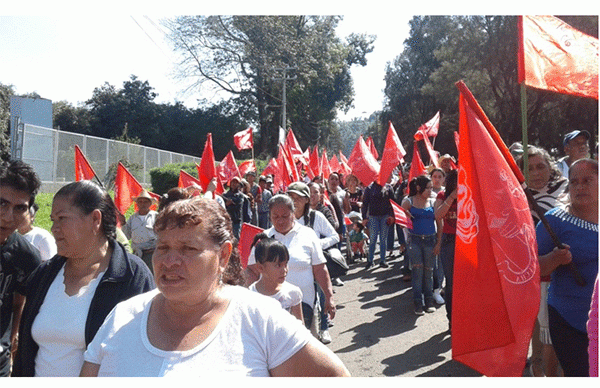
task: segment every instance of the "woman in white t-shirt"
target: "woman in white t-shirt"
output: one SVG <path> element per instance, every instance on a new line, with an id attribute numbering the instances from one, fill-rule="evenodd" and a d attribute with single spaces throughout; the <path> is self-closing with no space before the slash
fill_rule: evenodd
<path id="1" fill-rule="evenodd" d="M 331 351 L 314 339 L 298 320 L 281 308 L 276 300 L 235 285 L 242 283 L 241 266 L 230 218 L 227 213 L 216 201 L 196 197 L 169 204 L 159 215 L 156 221 L 157 245 L 153 258 L 154 274 L 158 289 L 121 303 L 112 311 L 86 351 L 81 376 L 221 376 L 225 374 L 243 376 L 342 376 L 350 375 L 339 359 Z"/>

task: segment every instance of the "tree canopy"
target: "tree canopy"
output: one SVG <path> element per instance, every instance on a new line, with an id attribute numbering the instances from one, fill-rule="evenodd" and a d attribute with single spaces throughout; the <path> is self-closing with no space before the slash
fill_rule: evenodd
<path id="1" fill-rule="evenodd" d="M 349 69 L 353 64 L 366 65 L 366 55 L 373 50 L 374 36 L 353 34 L 344 43 L 335 35 L 335 28 L 341 18 L 337 16 L 241 16 L 184 16 L 168 20 L 165 24 L 171 32 L 170 39 L 174 48 L 181 55 L 180 76 L 196 80 L 194 87 L 205 90 L 214 89 L 227 92 L 231 95 L 230 104 L 245 114 L 244 118 L 257 123 L 260 141 L 256 149 L 272 154 L 276 149 L 278 129 L 282 122 L 282 83 L 286 81 L 286 127 L 292 127 L 302 147 L 325 141 L 332 132 L 337 109 L 346 110 L 350 107 L 353 99 L 353 89 Z"/>
<path id="2" fill-rule="evenodd" d="M 382 122 L 386 123 L 391 120 L 398 132 L 401 140 L 407 149 L 412 148 L 413 135 L 420 126 L 440 111 L 442 116 L 436 147 L 442 153 L 457 154 L 451 134 L 458 128 L 458 92 L 454 84 L 461 79 L 466 83 L 504 140 L 507 145 L 522 139 L 521 131 L 520 89 L 517 77 L 517 59 L 518 41 L 516 16 L 415 16 L 410 22 L 410 36 L 405 40 L 403 52 L 387 66 L 385 80 L 386 105 L 382 114 Z M 574 129 L 586 129 L 593 133 L 598 130 L 598 105 L 596 100 L 559 94 L 527 88 L 528 113 L 528 142 L 555 151 L 562 150 L 562 135 Z M 598 36 L 597 17 L 563 17 L 567 23 L 593 36 Z"/>

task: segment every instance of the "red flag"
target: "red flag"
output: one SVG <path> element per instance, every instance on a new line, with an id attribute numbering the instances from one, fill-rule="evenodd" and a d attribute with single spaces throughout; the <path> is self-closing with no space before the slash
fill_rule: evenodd
<path id="1" fill-rule="evenodd" d="M 256 166 L 254 160 L 255 159 L 250 159 L 241 163 L 238 167 L 241 176 L 245 177 L 247 173 L 252 171 L 256 172 Z"/>
<path id="2" fill-rule="evenodd" d="M 222 183 L 228 184 L 233 177 L 236 176 L 242 178 L 236 162 L 232 151 L 230 150 L 225 157 L 219 164 L 219 169 L 218 173 Z"/>
<path id="3" fill-rule="evenodd" d="M 287 162 L 286 166 L 290 175 L 292 182 L 299 181 L 300 179 L 300 175 L 297 169 L 296 164 L 294 160 L 294 158 L 290 149 L 287 145 L 284 145 L 280 148 L 283 152 L 284 158 Z M 291 133 L 291 128 L 290 131 Z"/>
<path id="4" fill-rule="evenodd" d="M 327 153 L 325 148 L 324 148 L 321 155 L 321 165 L 323 177 L 324 179 L 328 179 L 331 173 L 332 172 L 331 167 L 327 158 Z"/>
<path id="5" fill-rule="evenodd" d="M 240 259 L 242 268 L 246 268 L 251 250 L 251 246 L 254 238 L 257 234 L 263 231 L 264 229 L 258 227 L 248 223 L 243 223 L 241 229 L 239 242 L 238 246 L 240 253 Z"/>
<path id="6" fill-rule="evenodd" d="M 75 181 L 86 180 L 92 180 L 96 175 L 96 174 L 88 161 L 81 150 L 78 145 L 75 145 Z"/>
<path id="7" fill-rule="evenodd" d="M 201 183 L 200 184 L 204 192 L 206 192 L 207 187 L 211 180 L 215 177 L 217 177 L 216 165 L 215 160 L 212 143 L 212 134 L 208 132 L 200 164 L 197 168 L 198 172 L 198 179 Z M 217 178 L 218 183 L 221 182 Z"/>
<path id="8" fill-rule="evenodd" d="M 137 180 L 126 168 L 121 162 L 118 162 L 115 184 L 115 188 L 114 201 L 117 208 L 121 214 L 125 214 L 133 202 L 133 198 L 139 195 L 143 189 L 142 185 Z"/>
<path id="9" fill-rule="evenodd" d="M 408 181 L 410 182 L 412 179 L 421 175 L 427 175 L 427 170 L 420 157 L 420 154 L 418 150 L 417 142 L 415 140 L 413 147 L 413 152 L 410 171 L 409 172 L 409 176 Z"/>
<path id="10" fill-rule="evenodd" d="M 287 149 L 292 157 L 294 162 L 299 160 L 305 163 L 304 159 L 304 155 L 298 142 L 291 127 L 288 131 L 284 145 Z"/>
<path id="11" fill-rule="evenodd" d="M 375 180 L 380 170 L 379 164 L 367 146 L 361 135 L 357 141 L 348 160 L 348 166 L 352 169 L 352 174 L 356 176 L 363 185 L 367 186 Z"/>
<path id="12" fill-rule="evenodd" d="M 377 151 L 374 145 L 374 142 L 371 136 L 370 136 L 366 139 L 366 143 L 375 160 L 378 160 L 379 158 L 378 152 Z"/>
<path id="13" fill-rule="evenodd" d="M 311 154 L 310 157 L 308 166 L 312 171 L 315 176 L 321 176 L 322 174 L 322 169 L 321 162 L 320 158 L 318 154 L 318 147 L 319 146 L 315 145 Z"/>
<path id="14" fill-rule="evenodd" d="M 552 16 L 519 16 L 519 40 L 518 67 L 519 83 L 524 81 L 527 86 L 562 93 L 598 99 L 598 39 L 583 33 L 567 24 L 559 19 Z"/>
<path id="15" fill-rule="evenodd" d="M 459 150 L 459 139 L 460 141 L 459 133 L 456 131 L 454 131 L 454 139 L 457 151 Z"/>
<path id="16" fill-rule="evenodd" d="M 196 185 L 201 186 L 200 181 L 185 171 L 184 170 L 180 170 L 180 172 L 178 182 L 178 187 L 181 188 L 185 188 L 191 186 L 195 184 Z"/>
<path id="17" fill-rule="evenodd" d="M 273 175 L 273 180 L 272 184 L 273 192 L 275 193 L 283 189 L 281 177 L 282 173 L 281 172 L 281 168 L 276 158 L 272 158 L 264 169 L 261 175 L 267 176 L 269 174 Z"/>
<path id="18" fill-rule="evenodd" d="M 418 129 L 414 136 L 414 140 L 417 141 L 422 140 L 424 143 L 427 151 L 430 158 L 430 164 L 432 164 L 436 167 L 439 167 L 438 161 L 438 157 L 436 153 L 433 149 L 433 147 L 430 141 L 428 136 L 421 130 L 423 129 Z"/>
<path id="19" fill-rule="evenodd" d="M 459 160 L 457 227 L 455 252 L 452 327 L 452 357 L 487 376 L 521 376 L 526 363 L 529 345 L 540 301 L 540 283 L 535 230 L 526 197 L 519 181 L 512 170 L 510 153 L 491 124 L 464 84 L 460 81 L 459 120 L 460 141 Z"/>
<path id="20" fill-rule="evenodd" d="M 348 163 L 348 159 L 345 157 L 341 151 L 340 149 L 339 154 L 340 157 L 339 160 L 341 163 L 346 163 L 346 164 Z"/>
<path id="21" fill-rule="evenodd" d="M 427 122 L 428 123 L 423 124 L 419 127 L 419 131 L 420 130 L 429 137 L 436 137 L 438 133 L 440 121 L 440 112 L 438 111 L 434 117 Z"/>
<path id="22" fill-rule="evenodd" d="M 395 223 L 404 227 L 411 229 L 413 228 L 412 220 L 406 210 L 399 205 L 397 203 L 390 199 L 390 203 L 392 207 L 394 213 Z"/>
<path id="23" fill-rule="evenodd" d="M 337 155 L 333 155 L 329 163 L 331 170 L 331 172 L 335 172 L 340 173 L 342 170 L 341 166 L 336 156 Z"/>
<path id="24" fill-rule="evenodd" d="M 388 181 L 389 177 L 392 173 L 393 169 L 397 167 L 399 163 L 403 161 L 403 157 L 407 154 L 406 153 L 395 130 L 390 120 L 384 149 L 381 161 L 379 177 L 379 184 L 383 186 Z"/>
<path id="25" fill-rule="evenodd" d="M 234 143 L 236 147 L 237 147 L 239 151 L 253 148 L 253 131 L 251 127 L 247 129 L 236 133 L 235 133 L 233 137 Z"/>

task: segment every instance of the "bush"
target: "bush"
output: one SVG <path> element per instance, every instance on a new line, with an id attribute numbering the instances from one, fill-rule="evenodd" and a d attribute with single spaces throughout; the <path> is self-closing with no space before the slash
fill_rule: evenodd
<path id="1" fill-rule="evenodd" d="M 195 163 L 191 162 L 192 163 L 184 163 L 168 164 L 159 168 L 154 168 L 150 170 L 150 174 L 152 189 L 153 192 L 160 195 L 165 194 L 170 189 L 178 185 L 180 170 L 183 170 L 198 179 L 198 175 Z"/>

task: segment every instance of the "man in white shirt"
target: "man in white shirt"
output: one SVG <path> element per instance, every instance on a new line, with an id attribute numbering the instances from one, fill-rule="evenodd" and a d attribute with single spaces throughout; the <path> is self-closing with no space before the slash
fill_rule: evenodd
<path id="1" fill-rule="evenodd" d="M 154 251 L 156 242 L 156 236 L 153 229 L 157 214 L 157 212 L 151 209 L 154 199 L 149 195 L 148 191 L 144 189 L 139 196 L 134 199 L 139 210 L 133 214 L 122 229 L 126 236 L 131 239 L 132 245 L 133 253 L 142 259 L 152 271 L 152 255 Z"/>
<path id="2" fill-rule="evenodd" d="M 39 207 L 35 202 L 29 209 L 29 210 L 25 216 L 25 220 L 18 229 L 18 232 L 22 235 L 35 247 L 39 250 L 41 258 L 44 261 L 48 260 L 58 253 L 55 240 L 51 233 L 44 229 L 33 225 L 35 220 L 35 216 Z"/>
<path id="3" fill-rule="evenodd" d="M 565 135 L 563 141 L 563 146 L 566 156 L 558 160 L 556 164 L 557 167 L 561 172 L 564 177 L 568 178 L 568 171 L 571 164 L 577 160 L 589 157 L 589 145 L 590 133 L 585 130 L 575 130 Z"/>

